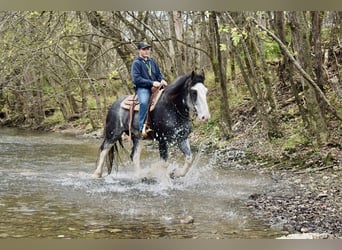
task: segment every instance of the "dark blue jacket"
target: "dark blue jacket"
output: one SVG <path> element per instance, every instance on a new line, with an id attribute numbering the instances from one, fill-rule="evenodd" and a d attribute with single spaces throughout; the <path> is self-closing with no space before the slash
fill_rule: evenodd
<path id="1" fill-rule="evenodd" d="M 154 81 L 158 81 L 165 80 L 165 78 L 161 72 L 159 67 L 155 61 L 153 59 L 149 58 L 146 60 L 140 57 L 136 57 L 132 63 L 131 72 L 133 83 L 137 88 L 151 88 L 153 84 Z M 151 75 L 148 73 L 151 72 Z M 150 68 L 151 70 L 148 69 Z"/>

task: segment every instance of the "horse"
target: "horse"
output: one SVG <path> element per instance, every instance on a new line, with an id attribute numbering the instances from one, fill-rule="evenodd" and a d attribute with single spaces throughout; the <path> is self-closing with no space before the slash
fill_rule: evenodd
<path id="1" fill-rule="evenodd" d="M 149 113 L 150 126 L 152 130 L 152 138 L 159 142 L 159 153 L 161 161 L 164 165 L 165 172 L 167 171 L 168 147 L 177 144 L 179 148 L 185 157 L 185 162 L 183 167 L 179 167 L 175 169 L 170 173 L 165 174 L 172 178 L 185 176 L 191 167 L 192 159 L 192 154 L 188 137 L 192 129 L 191 114 L 196 114 L 198 120 L 205 122 L 210 119 L 210 115 L 206 97 L 208 89 L 204 85 L 205 76 L 203 71 L 199 74 L 194 71 L 193 72 L 181 76 L 165 87 L 153 110 Z M 135 169 L 135 173 L 139 176 L 141 169 L 140 164 L 141 142 L 144 139 L 140 136 L 138 113 L 136 110 L 130 118 L 130 111 L 122 107 L 122 103 L 128 96 L 123 96 L 112 104 L 107 114 L 104 130 L 104 139 L 100 147 L 96 170 L 93 176 L 99 179 L 102 175 L 103 166 L 106 164 L 109 176 L 112 169 L 115 157 L 119 154 L 117 142 L 123 148 L 122 137 L 123 134 L 129 135 L 133 143 L 130 158 L 133 163 Z"/>

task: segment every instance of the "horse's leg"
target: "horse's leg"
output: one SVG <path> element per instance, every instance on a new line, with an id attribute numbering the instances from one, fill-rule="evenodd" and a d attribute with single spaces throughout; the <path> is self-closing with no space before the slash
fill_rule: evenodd
<path id="1" fill-rule="evenodd" d="M 133 141 L 133 145 L 132 150 L 130 156 L 130 157 L 133 162 L 136 177 L 140 177 L 141 169 L 140 162 L 140 158 L 142 147 L 141 143 L 138 138 L 137 138 L 133 136 L 132 141 Z"/>
<path id="2" fill-rule="evenodd" d="M 105 139 L 100 148 L 101 151 L 100 154 L 98 161 L 97 167 L 93 175 L 94 177 L 98 178 L 102 177 L 102 174 L 104 162 L 107 155 L 109 151 L 114 144 L 110 143 Z"/>
<path id="3" fill-rule="evenodd" d="M 178 146 L 185 156 L 185 162 L 182 168 L 177 168 L 171 173 L 172 177 L 181 177 L 186 175 L 189 170 L 191 166 L 192 160 L 192 155 L 190 147 L 189 139 L 186 139 L 178 143 Z"/>
<path id="4" fill-rule="evenodd" d="M 159 142 L 159 150 L 161 162 L 160 165 L 161 167 L 164 171 L 164 173 L 162 177 L 162 182 L 163 180 L 164 184 L 170 185 L 171 184 L 170 177 L 167 171 L 168 166 L 167 162 L 168 154 L 168 147 L 166 141 L 162 140 L 160 141 Z"/>
<path id="5" fill-rule="evenodd" d="M 162 140 L 160 140 L 159 143 L 159 148 L 160 158 L 166 162 L 168 157 L 168 149 L 166 141 Z"/>

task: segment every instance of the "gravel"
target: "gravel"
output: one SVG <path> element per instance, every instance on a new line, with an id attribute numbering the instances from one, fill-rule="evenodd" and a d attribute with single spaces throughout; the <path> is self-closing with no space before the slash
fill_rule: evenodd
<path id="1" fill-rule="evenodd" d="M 247 201 L 246 205 L 253 214 L 269 225 L 272 229 L 284 232 L 284 238 L 331 239 L 342 239 L 342 166 L 340 160 L 335 161 L 333 165 L 326 167 L 304 166 L 299 170 L 294 168 L 280 169 L 276 166 L 272 167 L 269 163 L 247 159 L 246 155 L 243 150 L 236 147 L 225 147 L 227 148 L 213 151 L 213 157 L 218 165 L 225 166 L 225 168 L 235 168 L 257 172 L 270 175 L 276 185 L 259 193 L 251 194 Z"/>
<path id="2" fill-rule="evenodd" d="M 250 196 L 247 205 L 252 212 L 269 224 L 271 228 L 284 231 L 284 233 L 295 234 L 301 233 L 303 234 L 314 233 L 321 234 L 323 238 L 342 238 L 342 204 L 341 181 L 341 169 L 334 169 L 326 171 L 308 172 L 300 174 L 291 171 L 283 172 L 275 172 L 272 174 L 274 179 L 281 183 L 277 189 L 268 190 L 260 194 L 254 194 Z"/>

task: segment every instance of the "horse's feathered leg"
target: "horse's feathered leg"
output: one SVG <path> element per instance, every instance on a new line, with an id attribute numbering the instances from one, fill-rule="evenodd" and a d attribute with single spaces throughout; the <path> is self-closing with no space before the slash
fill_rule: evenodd
<path id="1" fill-rule="evenodd" d="M 100 155 L 98 161 L 97 167 L 93 175 L 93 176 L 98 178 L 102 177 L 103 166 L 105 162 L 106 157 L 108 153 L 114 145 L 113 143 L 110 143 L 105 139 L 102 144 L 100 148 Z"/>
<path id="2" fill-rule="evenodd" d="M 162 181 L 163 179 L 164 184 L 171 185 L 170 176 L 167 170 L 168 166 L 167 162 L 168 156 L 168 146 L 166 141 L 162 140 L 160 140 L 159 143 L 159 150 L 161 162 L 160 165 L 164 171 L 163 177 Z"/>
<path id="3" fill-rule="evenodd" d="M 176 168 L 171 174 L 172 177 L 182 177 L 186 175 L 189 170 L 191 166 L 192 160 L 192 155 L 190 146 L 189 139 L 186 139 L 178 143 L 178 146 L 185 156 L 185 162 L 182 168 Z"/>
<path id="4" fill-rule="evenodd" d="M 168 150 L 166 141 L 162 140 L 160 140 L 159 143 L 159 148 L 160 158 L 164 160 L 165 161 L 167 161 L 168 157 Z"/>
<path id="5" fill-rule="evenodd" d="M 130 157 L 133 162 L 134 167 L 135 171 L 135 175 L 138 177 L 139 177 L 141 172 L 140 161 L 140 157 L 142 148 L 141 144 L 143 144 L 137 138 L 133 136 L 132 138 L 133 142 L 132 153 L 131 151 Z"/>
<path id="6" fill-rule="evenodd" d="M 134 156 L 136 153 L 137 146 L 139 142 L 138 143 L 138 139 L 137 137 L 133 135 L 131 138 L 133 143 L 132 149 L 131 150 L 130 157 L 131 161 L 134 161 Z"/>

